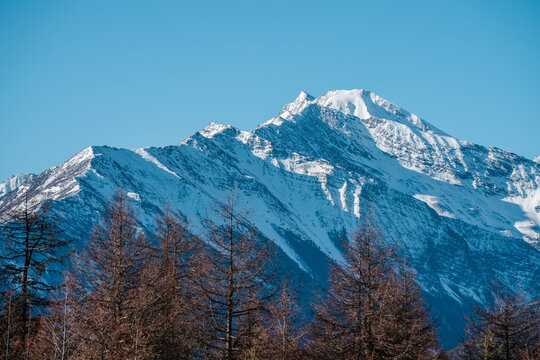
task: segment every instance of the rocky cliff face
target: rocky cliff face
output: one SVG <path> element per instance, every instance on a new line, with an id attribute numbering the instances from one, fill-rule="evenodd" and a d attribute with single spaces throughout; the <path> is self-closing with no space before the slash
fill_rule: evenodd
<path id="1" fill-rule="evenodd" d="M 324 282 L 328 262 L 341 259 L 338 237 L 351 233 L 368 205 L 389 241 L 398 245 L 417 271 L 418 280 L 441 327 L 441 335 L 447 346 L 453 346 L 462 333 L 463 317 L 473 302 L 487 302 L 491 296 L 487 285 L 494 279 L 512 288 L 519 288 L 534 296 L 540 295 L 540 165 L 536 162 L 493 147 L 485 147 L 455 139 L 416 116 L 368 91 L 330 91 L 317 99 L 302 92 L 295 101 L 285 106 L 276 117 L 248 132 L 225 125 L 211 124 L 178 145 L 130 150 L 107 147 L 89 147 L 65 162 L 15 186 L 0 197 L 0 207 L 18 206 L 27 194 L 32 201 L 53 200 L 55 211 L 65 219 L 69 234 L 84 242 L 90 226 L 96 222 L 108 199 L 118 187 L 124 189 L 133 200 L 142 226 L 151 232 L 153 228 L 153 216 L 165 205 L 180 210 L 190 222 L 195 233 L 203 231 L 202 220 L 211 215 L 212 204 L 225 198 L 228 191 L 234 186 L 245 207 L 251 209 L 252 220 L 262 234 L 275 242 L 299 272 L 307 273 L 314 282 Z"/>

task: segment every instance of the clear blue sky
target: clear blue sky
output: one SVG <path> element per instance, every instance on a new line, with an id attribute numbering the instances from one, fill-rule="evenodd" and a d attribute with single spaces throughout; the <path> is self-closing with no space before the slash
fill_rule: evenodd
<path id="1" fill-rule="evenodd" d="M 129 148 L 175 144 L 212 121 L 231 124 L 247 131 L 275 115 L 285 103 L 292 101 L 302 89 L 316 97 L 331 89 L 366 88 L 418 115 L 456 137 L 485 145 L 494 145 L 530 158 L 540 153 L 540 5 L 538 1 L 216 1 L 0 1 L 0 180 L 18 172 L 40 172 L 65 160 L 87 146 L 104 144 Z"/>

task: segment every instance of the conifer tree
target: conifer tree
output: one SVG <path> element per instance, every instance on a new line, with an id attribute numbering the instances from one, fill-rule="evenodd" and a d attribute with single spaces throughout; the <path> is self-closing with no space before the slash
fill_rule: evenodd
<path id="1" fill-rule="evenodd" d="M 314 307 L 315 312 L 312 327 L 312 334 L 314 342 L 312 348 L 313 356 L 319 358 L 350 359 L 376 359 L 379 350 L 376 345 L 378 336 L 376 323 L 382 314 L 380 302 L 384 293 L 384 285 L 388 280 L 395 251 L 383 243 L 382 235 L 379 229 L 371 223 L 369 218 L 365 218 L 354 235 L 352 241 L 343 243 L 345 250 L 343 263 L 331 266 L 330 275 L 330 287 L 324 297 L 320 297 Z"/>
<path id="2" fill-rule="evenodd" d="M 201 313 L 201 296 L 194 290 L 194 277 L 199 275 L 195 255 L 201 248 L 200 243 L 190 235 L 185 222 L 179 214 L 166 210 L 163 216 L 157 218 L 157 248 L 153 249 L 153 262 L 149 269 L 143 287 L 149 288 L 153 303 L 151 308 L 153 356 L 162 359 L 193 358 L 197 353 L 200 345 L 197 341 L 201 327 L 199 322 Z"/>
<path id="3" fill-rule="evenodd" d="M 474 359 L 482 359 L 487 358 L 508 360 L 536 358 L 540 358 L 540 314 L 538 301 L 528 302 L 522 294 L 517 294 L 498 284 L 492 286 L 495 300 L 490 304 L 485 306 L 475 305 L 474 314 L 469 320 L 466 331 L 467 339 L 461 346 L 462 356 Z"/>
<path id="4" fill-rule="evenodd" d="M 345 251 L 343 263 L 332 266 L 330 272 L 330 288 L 314 305 L 314 316 L 311 328 L 311 339 L 310 354 L 312 358 L 329 359 L 426 359 L 443 357 L 438 348 L 434 328 L 423 305 L 419 291 L 409 270 L 405 268 L 400 273 L 396 268 L 399 263 L 399 258 L 394 248 L 385 243 L 380 230 L 371 220 L 368 213 L 363 219 L 350 242 L 344 242 Z"/>
<path id="5" fill-rule="evenodd" d="M 206 248 L 202 262 L 205 266 L 197 280 L 198 287 L 206 299 L 205 307 L 208 329 L 208 346 L 215 357 L 229 360 L 239 358 L 249 352 L 256 333 L 254 332 L 262 318 L 262 313 L 275 292 L 273 284 L 273 252 L 267 239 L 259 239 L 254 227 L 249 224 L 245 213 L 239 211 L 236 196 L 232 191 L 226 202 L 217 206 L 216 219 L 207 220 L 208 235 L 207 243 L 211 245 Z"/>
<path id="6" fill-rule="evenodd" d="M 68 254 L 70 249 L 70 241 L 61 236 L 58 222 L 51 210 L 49 202 L 38 204 L 31 204 L 27 196 L 24 201 L 19 207 L 3 212 L 0 221 L 0 264 L 0 302 L 1 306 L 0 313 L 1 322 L 7 324 L 2 330 L 2 337 L 5 341 L 5 345 L 0 350 L 5 358 L 10 358 L 14 356 L 27 356 L 29 337 L 36 327 L 37 318 L 33 318 L 32 313 L 38 313 L 47 302 L 48 298 L 55 287 L 51 280 L 47 281 L 44 277 L 59 271 L 59 266 Z"/>
<path id="7" fill-rule="evenodd" d="M 140 276 L 148 262 L 148 247 L 144 233 L 137 227 L 134 213 L 124 193 L 119 189 L 110 202 L 100 224 L 94 228 L 85 251 L 75 260 L 72 275 L 74 281 L 80 319 L 78 323 L 81 341 L 81 358 L 117 359 L 143 359 L 149 352 L 148 336 L 144 329 L 143 318 L 147 313 L 145 308 L 148 304 L 140 299 L 141 280 Z"/>
<path id="8" fill-rule="evenodd" d="M 282 360 L 288 360 L 302 359 L 305 355 L 303 347 L 303 341 L 306 334 L 305 320 L 298 300 L 298 286 L 292 287 L 288 280 L 284 280 L 276 297 L 269 307 L 258 338 L 258 349 L 257 353 L 260 354 L 260 358 Z"/>
<path id="9" fill-rule="evenodd" d="M 78 324 L 77 300 L 73 293 L 73 283 L 68 274 L 59 290 L 51 300 L 45 313 L 41 316 L 39 329 L 36 334 L 32 339 L 31 344 L 30 359 L 41 360 L 63 360 L 74 359 L 78 354 L 79 339 Z"/>
<path id="10" fill-rule="evenodd" d="M 442 352 L 438 347 L 438 339 L 435 326 L 425 306 L 420 289 L 415 280 L 414 274 L 404 259 L 398 262 L 399 266 L 386 284 L 386 294 L 382 308 L 382 315 L 378 323 L 379 331 L 383 335 L 379 341 L 379 354 L 380 358 L 411 360 L 421 359 L 442 358 Z"/>

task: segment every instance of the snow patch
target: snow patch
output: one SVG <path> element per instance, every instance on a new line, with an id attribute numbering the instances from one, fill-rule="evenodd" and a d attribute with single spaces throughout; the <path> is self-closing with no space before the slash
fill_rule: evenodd
<path id="1" fill-rule="evenodd" d="M 441 277 L 439 279 L 441 285 L 448 295 L 458 302 L 458 303 L 462 304 L 462 300 L 460 296 L 450 287 L 450 283 L 447 278 Z"/>
<path id="2" fill-rule="evenodd" d="M 134 192 L 127 192 L 126 196 L 127 195 L 130 198 L 138 202 L 142 201 L 141 200 L 140 195 Z"/>
<path id="3" fill-rule="evenodd" d="M 349 115 L 353 115 L 361 119 L 368 119 L 372 116 L 369 112 L 364 97 L 369 93 L 364 90 L 356 89 L 354 90 L 342 90 L 330 91 L 316 100 L 319 105 L 332 108 Z"/>
<path id="4" fill-rule="evenodd" d="M 503 199 L 503 201 L 518 205 L 524 213 L 527 219 L 520 220 L 514 223 L 514 227 L 522 234 L 524 235 L 524 240 L 532 244 L 538 244 L 540 241 L 540 189 L 531 190 L 526 188 L 519 187 L 518 191 L 522 196 L 510 196 Z"/>
<path id="5" fill-rule="evenodd" d="M 273 148 L 271 143 L 267 140 L 261 138 L 253 134 L 252 132 L 241 131 L 235 138 L 244 144 L 250 146 L 252 150 L 252 154 L 264 160 L 272 153 Z"/>
<path id="6" fill-rule="evenodd" d="M 362 187 L 359 185 L 357 185 L 355 190 L 353 194 L 354 200 L 354 210 L 353 208 L 354 215 L 358 218 L 360 218 L 360 196 L 362 191 Z"/>
<path id="7" fill-rule="evenodd" d="M 347 181 L 345 181 L 343 185 L 339 190 L 341 203 L 343 211 L 348 212 L 347 201 L 346 190 L 347 192 Z"/>
<path id="8" fill-rule="evenodd" d="M 333 174 L 334 166 L 327 161 L 323 159 L 316 160 L 312 160 L 295 152 L 293 152 L 291 157 L 279 161 L 283 165 L 285 170 L 293 172 L 299 174 L 317 177 Z"/>
<path id="9" fill-rule="evenodd" d="M 320 176 L 319 179 L 319 181 L 321 185 L 321 187 L 326 196 L 326 197 L 334 207 L 335 203 L 330 192 L 327 187 L 327 177 L 325 176 Z"/>
<path id="10" fill-rule="evenodd" d="M 140 148 L 142 149 L 137 149 L 133 150 L 134 152 L 138 154 L 144 159 L 154 164 L 159 168 L 173 175 L 178 178 L 180 178 L 180 176 L 174 172 L 169 169 L 153 156 L 147 152 L 144 148 Z"/>
<path id="11" fill-rule="evenodd" d="M 103 179 L 104 179 L 104 177 L 98 173 L 95 169 L 91 168 L 90 171 L 91 172 L 95 174 L 98 178 Z"/>
<path id="12" fill-rule="evenodd" d="M 537 245 L 540 241 L 540 234 L 535 231 L 538 227 L 537 225 L 530 220 L 526 220 L 522 221 L 514 222 L 514 227 L 522 234 L 524 235 L 523 238 L 525 241 L 533 245 Z"/>
<path id="13" fill-rule="evenodd" d="M 454 215 L 449 212 L 442 209 L 440 203 L 439 199 L 435 196 L 422 194 L 414 194 L 413 197 L 425 203 L 431 208 L 436 211 L 439 216 L 442 216 L 450 218 L 455 218 L 455 215 Z"/>

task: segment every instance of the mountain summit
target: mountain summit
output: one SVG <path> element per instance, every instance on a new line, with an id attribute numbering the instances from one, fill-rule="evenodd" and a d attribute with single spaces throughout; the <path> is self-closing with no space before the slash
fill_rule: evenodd
<path id="1" fill-rule="evenodd" d="M 291 103 L 283 107 L 277 116 L 248 132 L 227 125 L 211 124 L 186 139 L 180 145 L 129 150 L 103 146 L 87 148 L 67 161 L 23 182 L 9 182 L 16 185 L 0 197 L 0 208 L 6 209 L 21 204 L 27 194 L 30 201 L 53 200 L 53 208 L 65 221 L 69 235 L 84 243 L 90 226 L 95 224 L 109 197 L 120 187 L 133 199 L 141 226 L 151 233 L 154 228 L 153 217 L 165 204 L 182 212 L 192 225 L 194 233 L 200 232 L 213 204 L 225 198 L 233 185 L 240 198 L 253 213 L 253 221 L 260 233 L 280 246 L 286 260 L 315 283 L 324 284 L 328 263 L 342 259 L 337 239 L 352 232 L 368 206 L 388 239 L 406 253 L 431 308 L 440 321 L 442 339 L 448 347 L 456 343 L 463 328 L 463 316 L 475 302 L 486 303 L 492 297 L 488 285 L 494 280 L 537 297 L 540 293 L 540 164 L 512 153 L 455 139 L 417 116 L 367 90 L 335 90 L 315 98 L 303 92 Z"/>

